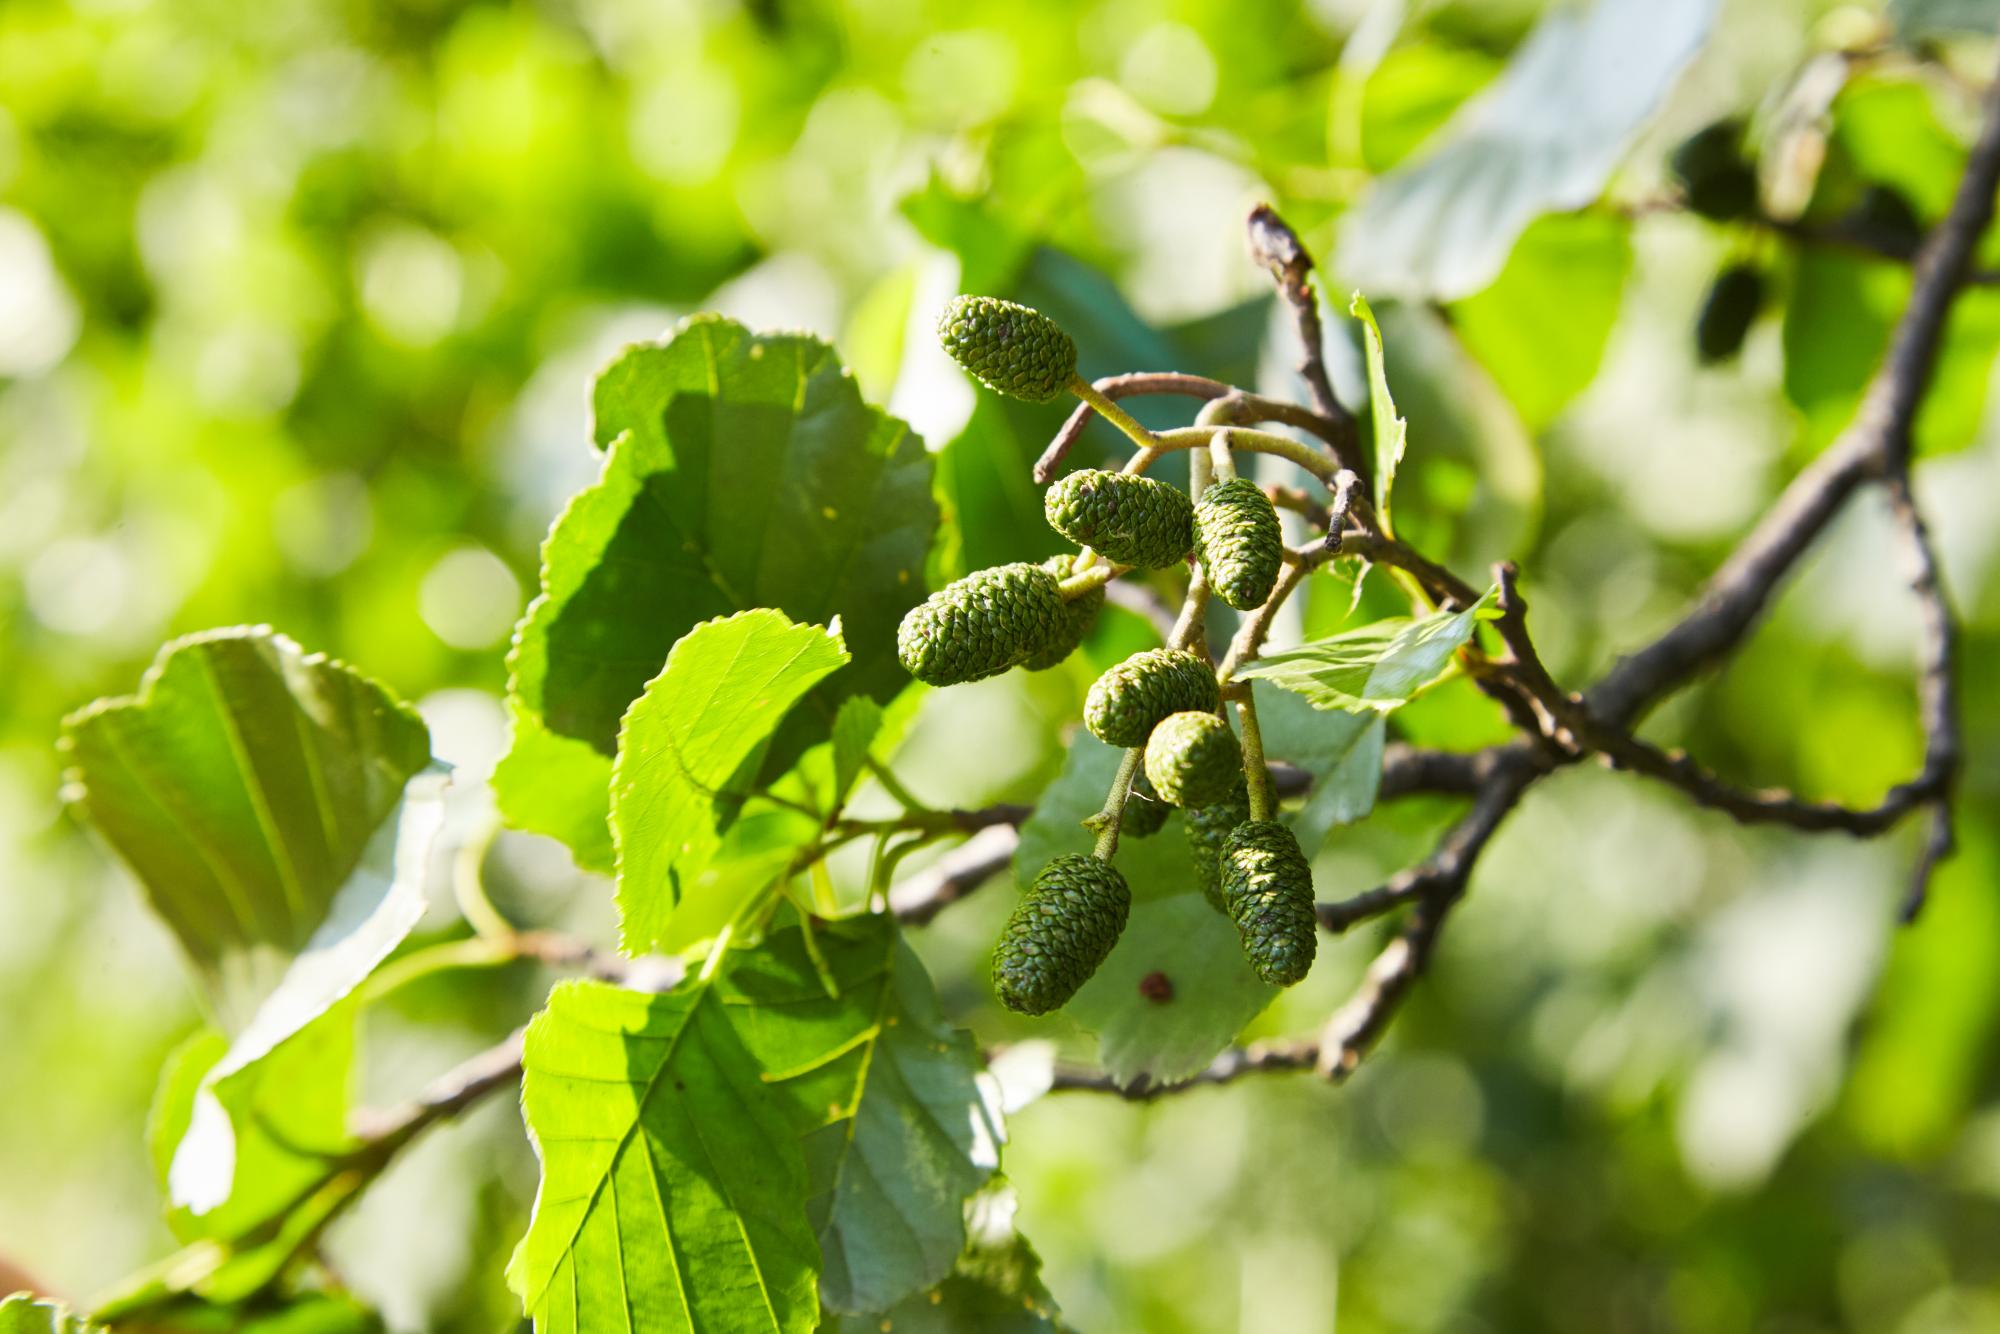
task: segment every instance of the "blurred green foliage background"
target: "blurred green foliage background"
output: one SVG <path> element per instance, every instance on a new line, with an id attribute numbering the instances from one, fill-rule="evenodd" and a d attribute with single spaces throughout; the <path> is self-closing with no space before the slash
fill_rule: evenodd
<path id="1" fill-rule="evenodd" d="M 113 863 L 59 814 L 58 719 L 93 696 L 129 690 L 161 639 L 211 625 L 266 621 L 421 700 L 443 755 L 477 773 L 500 749 L 504 642 L 535 581 L 536 542 L 590 469 L 584 389 L 611 350 L 699 308 L 833 337 L 868 392 L 925 430 L 963 534 L 943 570 L 1054 550 L 1025 471 L 1061 414 L 975 397 L 925 343 L 924 315 L 954 290 L 1017 292 L 1062 314 L 1093 373 L 1180 365 L 1282 386 L 1290 332 L 1242 247 L 1247 205 L 1272 199 L 1339 273 L 1340 216 L 1499 71 L 1542 7 L 1494 0 L 1413 4 L 1377 64 L 1359 57 L 1363 2 L 945 0 L 317 0 L 5 0 L 0 19 L 0 1255 L 78 1298 L 168 1249 L 142 1135 L 159 1063 L 200 1014 L 170 941 Z M 1912 845 L 1748 832 L 1634 779 L 1578 770 L 1539 788 L 1496 843 L 1427 983 L 1386 1049 L 1344 1090 L 1280 1078 L 1138 1106 L 1064 1095 L 1014 1116 L 1007 1168 L 1066 1315 L 1084 1330 L 1953 1331 L 2000 1328 L 2000 719 L 1993 650 L 2000 639 L 2000 436 L 1985 403 L 2000 319 L 1990 292 L 1961 310 L 1919 472 L 1966 625 L 1964 845 L 1915 928 L 1892 925 Z M 1552 667 L 1576 683 L 1664 624 L 1795 466 L 1841 425 L 1908 283 L 1898 264 L 1812 251 L 1675 213 L 1598 207 L 1536 223 L 1493 286 L 1460 302 L 1390 311 L 1391 376 L 1412 425 L 1401 522 L 1470 575 L 1502 554 L 1522 562 Z M 1908 609 L 1880 514 L 1865 506 L 1842 525 L 1740 661 L 1663 712 L 1655 730 L 1742 779 L 1867 800 L 1916 767 Z M 533 1193 L 534 1163 L 505 1104 L 427 1140 L 333 1236 L 335 1265 L 401 1329 L 511 1329 L 501 1269 Z M 1848 61 L 1796 205 L 1834 210 L 1884 180 L 1934 218 L 1951 192 L 1974 104 L 1955 65 Z M 1716 115 L 1780 107 L 1819 53 L 1881 23 L 1870 8 L 1740 0 L 1624 161 L 1614 199 L 1656 195 L 1666 147 Z M 940 801 L 1032 797 L 1087 677 L 999 681 L 932 699 L 898 766 Z M 371 1025 L 370 1103 L 389 1099 L 523 1019 L 543 982 L 523 970 L 462 990 L 416 988 Z M 1758 323 L 1739 363 L 1698 369 L 1690 331 L 1707 276 L 1743 254 L 1769 265 L 1785 312 Z M 607 895 L 550 844 L 509 836 L 501 889 L 523 918 L 607 929 Z M 1337 839 L 1318 867 L 1322 887 L 1362 887 L 1422 853 L 1450 804 L 1405 801 Z M 921 942 L 949 1007 L 1000 1035 L 976 966 L 1007 904 L 1003 887 L 953 910 Z M 1307 1031 L 1345 992 L 1370 942 L 1341 940 L 1256 1031 Z M 1442 745 L 1483 743 L 1502 723 L 1461 683 L 1399 716 L 1403 734 Z"/>

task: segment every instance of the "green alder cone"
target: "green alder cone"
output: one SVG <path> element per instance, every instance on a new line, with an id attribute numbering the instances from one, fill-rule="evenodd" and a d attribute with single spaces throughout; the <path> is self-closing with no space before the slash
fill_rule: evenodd
<path id="1" fill-rule="evenodd" d="M 1031 402 L 1046 402 L 1061 396 L 1075 372 L 1078 354 L 1074 342 L 1052 319 L 1029 307 L 994 297 L 962 295 L 952 300 L 941 317 L 938 332 L 943 346 L 962 367 L 996 392 Z"/>
<path id="2" fill-rule="evenodd" d="M 1204 897 L 1218 912 L 1227 913 L 1222 891 L 1221 853 L 1231 834 L 1250 818 L 1246 776 L 1239 768 L 1228 796 L 1211 805 L 1187 808 L 1185 834 L 1198 885 Z"/>
<path id="3" fill-rule="evenodd" d="M 1738 354 L 1763 303 L 1765 290 L 1764 279 L 1756 266 L 1736 263 L 1722 270 L 1710 286 L 1699 315 L 1696 330 L 1697 355 L 1703 365 L 1713 365 L 1732 359 Z"/>
<path id="4" fill-rule="evenodd" d="M 1194 508 L 1184 491 L 1145 476 L 1093 469 L 1070 473 L 1051 485 L 1045 495 L 1045 512 L 1050 525 L 1074 542 L 1090 547 L 1114 563 L 1148 569 L 1167 568 L 1184 562 L 1194 544 Z"/>
<path id="5" fill-rule="evenodd" d="M 1202 562 L 1212 589 L 1231 607 L 1242 612 L 1261 606 L 1271 593 L 1280 571 L 1284 549 L 1278 517 L 1270 500 L 1257 485 L 1241 478 L 1208 488 L 1194 509 L 1195 555 Z"/>
<path id="6" fill-rule="evenodd" d="M 1238 929 L 1246 957 L 1263 981 L 1282 987 L 1293 985 L 1308 974 L 1316 952 L 1317 926 L 1310 866 L 1291 830 L 1280 822 L 1248 821 L 1229 834 L 1220 858 L 1224 907 Z"/>
<path id="7" fill-rule="evenodd" d="M 1171 649 L 1157 649 L 1138 652 L 1105 672 L 1089 689 L 1084 710 L 1085 722 L 1092 734 L 1108 744 L 1122 748 L 1144 745 L 1155 727 L 1172 714 L 1186 711 L 1213 712 L 1219 703 L 1219 687 L 1212 667 L 1189 652 Z"/>
<path id="8" fill-rule="evenodd" d="M 1144 775 L 1163 799 L 1174 806 L 1201 807 L 1223 802 L 1243 779 L 1243 760 L 1240 746 L 1228 724 L 1214 713 L 1184 712 L 1171 715 L 1154 728 L 1148 740 L 1144 760 Z"/>
<path id="9" fill-rule="evenodd" d="M 1140 838 L 1146 838 L 1158 833 L 1164 826 L 1171 814 L 1173 807 L 1163 799 L 1143 771 L 1135 774 L 1133 785 L 1121 817 L 1121 833 Z"/>
<path id="10" fill-rule="evenodd" d="M 1041 872 L 1006 924 L 993 956 L 994 987 L 1003 1005 L 1022 1014 L 1039 1015 L 1062 1006 L 1088 980 L 1112 949 L 1125 926 L 1130 909 L 1130 893 L 1123 876 L 1108 863 L 1084 854 L 1067 854 L 1054 858 Z"/>
<path id="11" fill-rule="evenodd" d="M 1080 644 L 1089 631 L 1106 600 L 1105 588 L 1100 585 L 1066 602 L 1066 617 L 1056 637 L 1044 648 L 1025 659 L 1021 665 L 1029 670 L 1038 671 L 1055 667 L 1068 658 Z M 1074 553 L 1053 557 L 1043 562 L 1041 567 L 1059 582 L 1070 576 L 1076 557 Z"/>
<path id="12" fill-rule="evenodd" d="M 1071 616 L 1054 576 L 1040 565 L 1022 562 L 980 570 L 939 590 L 905 615 L 897 631 L 899 660 L 919 681 L 939 686 L 969 682 L 1000 674 L 1045 651 L 1066 632 Z"/>

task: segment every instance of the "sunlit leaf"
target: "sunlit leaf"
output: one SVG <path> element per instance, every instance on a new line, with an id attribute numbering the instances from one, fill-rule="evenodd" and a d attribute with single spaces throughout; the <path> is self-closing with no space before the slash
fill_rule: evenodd
<path id="1" fill-rule="evenodd" d="M 416 715 L 375 682 L 322 655 L 308 655 L 289 639 L 260 627 L 214 631 L 174 641 L 161 650 L 134 696 L 100 701 L 67 719 L 63 742 L 69 762 L 68 797 L 133 870 L 148 898 L 196 964 L 217 984 L 235 984 L 230 1001 L 242 1003 L 246 974 L 268 971 L 316 938 L 333 913 L 352 922 L 363 898 L 388 894 L 393 882 L 358 891 L 351 883 L 366 854 L 386 869 L 400 861 L 393 839 L 385 857 L 377 836 L 404 797 L 405 787 L 429 762 L 429 734 Z"/>
<path id="2" fill-rule="evenodd" d="M 760 755 L 795 704 L 814 686 L 850 661 L 840 635 L 820 626 L 795 624 L 776 611 L 760 608 L 699 625 L 672 647 L 665 667 L 628 711 L 622 729 L 611 794 L 611 820 L 617 852 L 619 909 L 624 947 L 634 954 L 661 948 L 683 883 L 702 871 L 721 846 L 723 812 L 733 813 L 731 782 Z"/>
<path id="3" fill-rule="evenodd" d="M 1384 532 L 1392 532 L 1390 501 L 1395 476 L 1407 448 L 1407 423 L 1397 413 L 1387 380 L 1383 343 L 1379 327 L 1369 303 L 1357 291 L 1350 301 L 1350 313 L 1362 322 L 1365 360 L 1367 368 L 1372 439 L 1374 443 L 1374 505 Z"/>
<path id="4" fill-rule="evenodd" d="M 945 1028 L 920 967 L 899 942 L 893 922 L 880 918 L 825 927 L 815 941 L 834 987 L 830 993 L 798 930 L 777 933 L 756 950 L 735 953 L 713 982 L 693 977 L 666 995 L 644 995 L 594 983 L 564 983 L 528 1029 L 523 1105 L 543 1163 L 543 1183 L 529 1231 L 508 1270 L 510 1279 L 541 1330 L 811 1330 L 819 1319 L 814 1287 L 824 1254 L 830 1300 L 896 1299 L 947 1274 L 963 1245 L 963 1203 L 991 1171 L 999 1124 L 978 1082 L 976 1053 L 968 1039 Z"/>
<path id="5" fill-rule="evenodd" d="M 838 806 L 851 794 L 869 756 L 870 750 L 883 726 L 884 714 L 882 707 L 867 697 L 853 697 L 843 702 L 833 728 L 833 764 L 834 778 L 831 803 Z"/>
<path id="6" fill-rule="evenodd" d="M 768 763 L 780 769 L 829 732 L 840 700 L 853 694 L 886 700 L 909 680 L 894 655 L 896 622 L 925 594 L 923 568 L 937 516 L 928 454 L 904 424 L 867 405 L 829 346 L 804 335 L 755 335 L 727 319 L 701 317 L 687 322 L 665 343 L 634 345 L 601 375 L 593 398 L 596 442 L 608 447 L 598 482 L 573 498 L 544 545 L 541 593 L 517 631 L 509 684 L 518 741 L 494 777 L 501 808 L 515 824 L 566 839 L 587 864 L 603 865 L 590 811 L 607 812 L 611 764 L 621 719 L 681 636 L 703 621 L 758 607 L 774 608 L 803 623 L 840 621 L 854 660 L 774 737 Z"/>
<path id="7" fill-rule="evenodd" d="M 1263 657 L 1242 671 L 1241 676 L 1265 680 L 1303 697 L 1316 708 L 1385 716 L 1410 700 L 1417 692 L 1441 678 L 1451 668 L 1453 655 L 1468 642 L 1497 590 L 1491 590 L 1474 606 L 1458 612 L 1438 612 L 1419 619 L 1391 618 Z"/>
<path id="8" fill-rule="evenodd" d="M 29 1294 L 23 1293 L 0 1299 L 0 1334 L 92 1334 L 101 1328 L 75 1315 L 60 1303 L 40 1300 Z"/>

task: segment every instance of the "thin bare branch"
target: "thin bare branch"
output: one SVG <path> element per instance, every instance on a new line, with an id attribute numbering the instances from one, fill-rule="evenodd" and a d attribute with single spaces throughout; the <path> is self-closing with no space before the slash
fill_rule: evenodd
<path id="1" fill-rule="evenodd" d="M 1320 416 L 1341 426 L 1342 438 L 1327 441 L 1341 465 L 1355 472 L 1366 482 L 1371 473 L 1360 446 L 1355 420 L 1334 392 L 1323 357 L 1323 337 L 1316 297 L 1310 281 L 1314 263 L 1297 234 L 1268 204 L 1258 204 L 1246 219 L 1250 253 L 1271 275 L 1293 315 L 1300 351 L 1297 369 Z"/>

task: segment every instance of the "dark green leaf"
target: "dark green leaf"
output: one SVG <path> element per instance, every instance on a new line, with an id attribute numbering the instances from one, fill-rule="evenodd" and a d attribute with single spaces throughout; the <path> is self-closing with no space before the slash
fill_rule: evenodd
<path id="1" fill-rule="evenodd" d="M 679 638 L 701 621 L 759 607 L 774 608 L 801 622 L 840 619 L 854 661 L 774 738 L 767 765 L 784 768 L 807 746 L 827 736 L 840 701 L 854 694 L 885 700 L 907 683 L 893 643 L 899 618 L 924 595 L 923 567 L 936 521 L 929 456 L 904 424 L 867 405 L 829 347 L 803 335 L 754 335 L 730 321 L 705 316 L 689 322 L 668 342 L 631 347 L 601 378 L 594 399 L 596 440 L 609 447 L 598 482 L 573 498 L 543 547 L 542 593 L 521 624 L 510 660 L 517 742 L 494 779 L 502 809 L 515 824 L 564 838 L 587 864 L 603 865 L 591 812 L 605 813 L 619 721 Z"/>
<path id="2" fill-rule="evenodd" d="M 929 979 L 888 916 L 871 914 L 818 932 L 816 942 L 839 999 L 802 987 L 811 970 L 797 932 L 784 932 L 732 970 L 728 984 L 743 1004 L 770 1007 L 769 1017 L 739 1012 L 738 1029 L 776 1091 L 787 1097 L 800 1129 L 813 1188 L 809 1208 L 822 1251 L 821 1300 L 836 1311 L 877 1311 L 948 1276 L 965 1242 L 964 1204 L 996 1167 L 1002 1132 L 996 1092 L 981 1079 L 979 1054 L 970 1036 L 947 1025 Z"/>
<path id="3" fill-rule="evenodd" d="M 1041 1261 L 1027 1241 L 1014 1230 L 1012 1220 L 1016 1206 L 1013 1191 L 1005 1187 L 984 1192 L 970 1203 L 967 1247 L 950 1276 L 888 1309 L 863 1315 L 833 1315 L 821 1328 L 828 1334 L 877 1334 L 886 1327 L 898 1334 L 1054 1334 L 1061 1329 L 1054 1300 L 1040 1278 Z"/>

